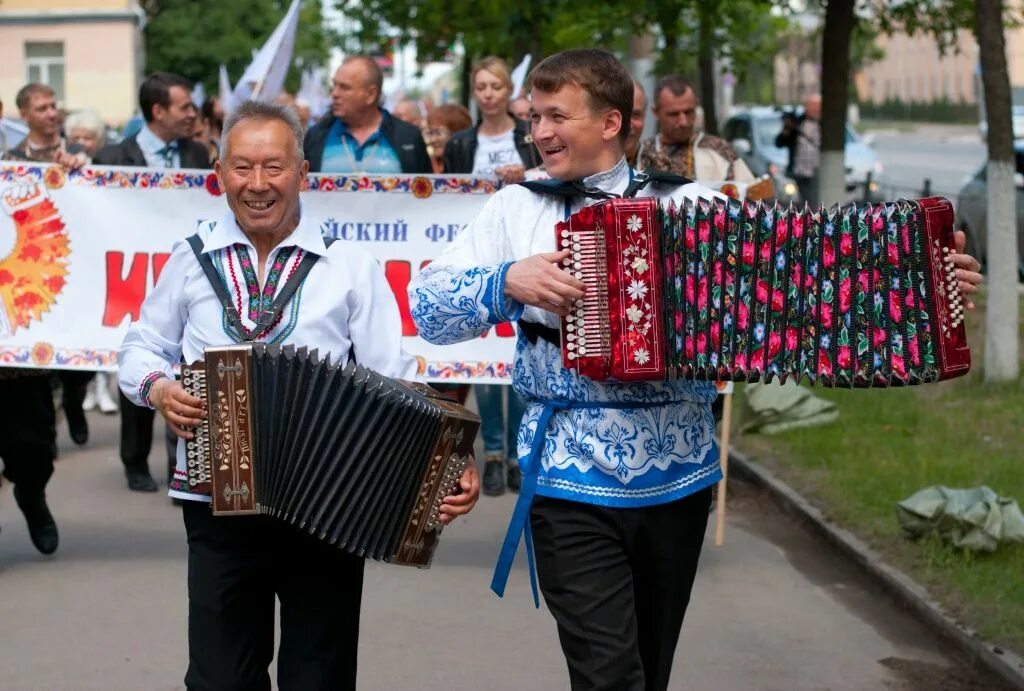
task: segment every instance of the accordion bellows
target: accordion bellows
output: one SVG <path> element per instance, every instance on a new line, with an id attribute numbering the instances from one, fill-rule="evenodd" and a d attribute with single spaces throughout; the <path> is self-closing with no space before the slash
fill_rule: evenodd
<path id="1" fill-rule="evenodd" d="M 728 381 L 806 380 L 836 387 L 891 386 L 931 382 L 965 374 L 971 367 L 964 326 L 964 304 L 955 275 L 952 207 L 942 198 L 812 209 L 768 203 L 713 199 L 688 200 L 679 208 L 661 205 L 653 198 L 612 199 L 586 208 L 556 226 L 559 247 L 573 250 L 563 267 L 587 284 L 586 295 L 561 322 L 563 364 L 591 378 L 630 381 L 681 378 Z"/>
<path id="2" fill-rule="evenodd" d="M 429 566 L 442 528 L 437 515 L 443 498 L 453 493 L 471 453 L 480 418 L 424 385 L 401 382 L 352 364 L 341 367 L 305 349 L 254 344 L 205 349 L 204 360 L 182 367 L 184 389 L 207 402 L 207 419 L 186 444 L 186 468 L 190 491 L 210 494 L 215 515 L 266 514 L 286 521 L 324 541 L 361 556 L 408 565 Z"/>

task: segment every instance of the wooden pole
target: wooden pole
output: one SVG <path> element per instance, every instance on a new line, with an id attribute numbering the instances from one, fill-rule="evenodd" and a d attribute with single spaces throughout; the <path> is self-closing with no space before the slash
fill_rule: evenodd
<path id="1" fill-rule="evenodd" d="M 718 483 L 716 507 L 716 532 L 715 543 L 716 547 L 721 547 L 724 542 L 726 499 L 731 419 L 732 415 L 732 393 L 725 393 L 723 400 L 723 406 L 722 429 L 720 449 L 720 463 L 722 471 L 722 480 Z"/>

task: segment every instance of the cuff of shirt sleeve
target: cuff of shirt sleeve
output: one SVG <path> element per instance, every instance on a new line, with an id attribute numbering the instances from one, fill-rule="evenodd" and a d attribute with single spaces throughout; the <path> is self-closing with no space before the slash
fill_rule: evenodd
<path id="1" fill-rule="evenodd" d="M 524 310 L 523 304 L 504 295 L 504 290 L 507 271 L 514 262 L 507 262 L 499 266 L 492 282 L 492 292 L 491 301 L 492 309 L 490 323 L 495 324 L 516 321 L 521 317 Z"/>
<path id="2" fill-rule="evenodd" d="M 139 388 L 139 398 L 148 408 L 153 409 L 154 407 L 150 401 L 149 397 L 152 387 L 158 379 L 169 378 L 165 372 L 161 371 L 153 371 L 144 378 Z"/>

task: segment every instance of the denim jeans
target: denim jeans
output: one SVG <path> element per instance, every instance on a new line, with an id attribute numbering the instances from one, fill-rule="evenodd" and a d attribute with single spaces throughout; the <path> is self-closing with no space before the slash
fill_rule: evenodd
<path id="1" fill-rule="evenodd" d="M 473 386 L 481 419 L 481 433 L 484 443 L 485 455 L 501 455 L 506 458 L 517 458 L 516 442 L 525 407 L 519 395 L 515 393 L 510 385 L 485 384 Z"/>

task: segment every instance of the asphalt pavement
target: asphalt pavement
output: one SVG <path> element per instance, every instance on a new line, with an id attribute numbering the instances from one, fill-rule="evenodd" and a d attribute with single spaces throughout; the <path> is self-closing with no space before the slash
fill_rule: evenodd
<path id="1" fill-rule="evenodd" d="M 92 437 L 86 448 L 73 447 L 60 427 L 61 453 L 47 494 L 61 532 L 61 547 L 52 559 L 35 553 L 7 482 L 0 491 L 0 687 L 3 691 L 56 690 L 180 690 L 186 662 L 185 544 L 179 509 L 163 495 L 128 492 L 117 456 L 118 417 L 90 414 Z M 676 660 L 672 689 L 711 690 L 998 689 L 962 663 L 924 628 L 902 612 L 855 569 L 753 490 L 737 484 L 731 494 L 725 546 L 716 549 L 710 528 Z M 446 530 L 432 568 L 424 571 L 376 563 L 368 565 L 362 617 L 359 686 L 362 690 L 560 690 L 569 688 L 551 615 L 532 606 L 525 563 L 521 554 L 503 601 L 488 590 L 491 571 L 515 496 L 497 498 L 483 497 L 475 511 Z"/>

